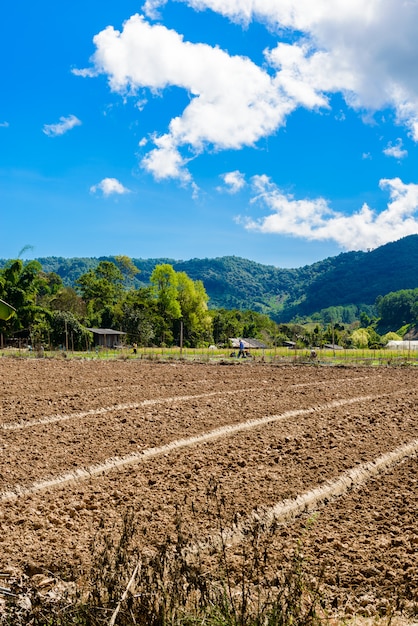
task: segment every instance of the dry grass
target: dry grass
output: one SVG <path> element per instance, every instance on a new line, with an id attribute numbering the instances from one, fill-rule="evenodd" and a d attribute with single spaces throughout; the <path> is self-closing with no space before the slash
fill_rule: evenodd
<path id="1" fill-rule="evenodd" d="M 273 526 L 268 528 L 254 526 L 239 548 L 232 550 L 222 541 L 215 550 L 193 553 L 189 550 L 189 539 L 185 540 L 181 510 L 177 515 L 175 536 L 144 554 L 139 554 L 136 548 L 135 535 L 145 530 L 140 527 L 132 510 L 126 510 L 119 527 L 109 534 L 100 529 L 91 544 L 92 566 L 82 577 L 83 583 L 76 588 L 69 582 L 61 585 L 59 593 L 46 594 L 31 584 L 29 578 L 14 580 L 12 591 L 17 597 L 9 597 L 0 618 L 1 626 L 71 626 L 105 626 L 332 626 L 343 624 L 349 626 L 405 626 L 414 623 L 396 612 L 399 607 L 394 607 L 375 618 L 332 616 L 332 599 L 322 596 L 322 571 L 314 571 L 303 555 L 303 536 L 292 553 L 285 566 L 277 567 L 269 549 L 277 528 Z M 217 485 L 211 485 L 207 495 L 222 538 L 224 501 Z M 304 528 L 308 534 L 315 521 L 312 517 Z M 64 578 L 71 579 L 71 573 L 67 572 Z"/>

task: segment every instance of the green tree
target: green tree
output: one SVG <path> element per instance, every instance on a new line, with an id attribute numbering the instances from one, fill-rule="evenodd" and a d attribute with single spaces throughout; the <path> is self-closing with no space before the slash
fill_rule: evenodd
<path id="1" fill-rule="evenodd" d="M 116 308 L 119 325 L 123 331 L 127 333 L 126 338 L 128 342 L 144 346 L 150 346 L 154 341 L 158 329 L 156 321 L 158 316 L 157 305 L 151 287 L 128 291 L 124 299 Z"/>
<path id="2" fill-rule="evenodd" d="M 362 328 L 357 328 L 359 329 L 354 330 L 351 337 L 353 345 L 358 348 L 364 348 L 368 347 L 369 343 L 369 335 L 366 329 Z"/>
<path id="3" fill-rule="evenodd" d="M 151 275 L 150 281 L 158 304 L 158 308 L 161 314 L 173 319 L 178 319 L 181 315 L 181 308 L 178 299 L 178 275 L 171 264 L 161 264 L 156 266 Z"/>
<path id="4" fill-rule="evenodd" d="M 212 320 L 213 336 L 215 344 L 228 344 L 228 340 L 231 338 L 243 336 L 243 328 L 244 326 L 241 317 L 242 312 L 237 310 L 218 309 L 211 311 Z"/>
<path id="5" fill-rule="evenodd" d="M 102 317 L 110 318 L 109 311 L 121 298 L 124 290 L 123 285 L 124 277 L 121 271 L 113 262 L 107 261 L 101 261 L 96 268 L 90 270 L 81 276 L 77 281 L 77 285 L 79 288 L 83 299 L 86 303 L 87 307 L 87 314 L 90 324 L 100 326 L 102 322 Z"/>
<path id="6" fill-rule="evenodd" d="M 384 346 L 385 345 L 390 341 L 402 341 L 402 336 L 392 331 L 390 331 L 383 336 L 382 335 L 381 340 Z"/>
<path id="7" fill-rule="evenodd" d="M 170 345 L 174 342 L 173 331 L 173 321 L 181 318 L 181 307 L 178 298 L 178 293 L 177 289 L 178 283 L 178 276 L 171 264 L 160 264 L 155 267 L 150 278 L 152 289 L 157 305 L 156 327 L 157 337 L 161 343 Z"/>
<path id="8" fill-rule="evenodd" d="M 369 316 L 368 316 L 366 312 L 362 311 L 360 315 L 360 324 L 362 328 L 366 328 L 369 326 L 371 321 Z"/>
<path id="9" fill-rule="evenodd" d="M 184 345 L 195 346 L 200 343 L 210 341 L 212 337 L 212 319 L 208 312 L 207 301 L 208 303 L 208 297 L 201 281 L 194 281 L 184 272 L 177 272 L 177 299 L 180 306 L 181 316 L 180 320 L 183 325 L 184 339 Z"/>
<path id="10" fill-rule="evenodd" d="M 140 271 L 135 265 L 130 257 L 123 255 L 119 255 L 115 257 L 115 263 L 118 268 L 122 274 L 124 278 L 125 285 L 131 286 L 134 278 Z"/>
<path id="11" fill-rule="evenodd" d="M 63 287 L 50 299 L 49 306 L 51 310 L 71 312 L 77 319 L 82 320 L 86 317 L 87 309 L 86 304 L 82 298 L 72 287 Z"/>
<path id="12" fill-rule="evenodd" d="M 395 292 L 391 292 L 384 296 L 379 298 L 376 303 L 380 316 L 379 327 L 384 329 L 395 330 L 407 324 L 415 323 L 417 320 L 418 306 L 417 308 L 418 296 L 418 289 L 411 289 L 407 290 L 402 290 Z"/>
<path id="13" fill-rule="evenodd" d="M 56 347 L 61 346 L 65 349 L 86 350 L 92 344 L 93 338 L 92 333 L 85 328 L 71 312 L 65 311 L 55 311 L 51 314 L 50 321 L 50 331 L 49 338 L 52 345 Z"/>
<path id="14" fill-rule="evenodd" d="M 30 327 L 29 331 L 29 340 L 31 345 L 37 349 L 50 346 L 50 331 L 51 329 L 47 314 L 43 317 L 34 320 Z"/>
<path id="15" fill-rule="evenodd" d="M 0 331 L 6 335 L 24 329 L 28 331 L 33 324 L 41 321 L 45 314 L 45 309 L 37 304 L 37 297 L 40 286 L 40 274 L 42 269 L 40 264 L 36 261 L 30 261 L 25 263 L 20 259 L 9 261 L 0 272 L 0 299 L 5 301 L 16 309 L 16 313 L 7 321 L 0 322 Z"/>
<path id="16" fill-rule="evenodd" d="M 202 282 L 198 280 L 194 281 L 184 272 L 176 272 L 171 264 L 159 264 L 154 269 L 151 275 L 151 289 L 156 305 L 155 327 L 156 331 L 156 337 L 165 344 L 180 343 L 181 335 L 185 346 L 195 346 L 212 340 L 212 320 L 208 310 L 208 297 Z"/>
<path id="17" fill-rule="evenodd" d="M 287 339 L 286 333 L 282 331 L 280 326 L 266 315 L 258 312 L 249 310 L 243 311 L 235 309 L 231 310 L 225 309 L 217 309 L 211 311 L 214 342 L 218 344 L 227 344 L 229 339 L 241 337 L 259 339 L 265 342 L 277 345 L 281 345 L 282 341 Z"/>
<path id="18" fill-rule="evenodd" d="M 372 326 L 370 326 L 366 329 L 369 337 L 368 345 L 370 348 L 374 348 L 374 349 L 383 347 L 383 345 L 381 337 Z"/>

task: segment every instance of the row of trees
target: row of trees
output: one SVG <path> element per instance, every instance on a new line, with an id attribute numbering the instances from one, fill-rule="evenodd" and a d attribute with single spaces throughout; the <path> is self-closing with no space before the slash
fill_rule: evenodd
<path id="1" fill-rule="evenodd" d="M 91 334 L 87 329 L 93 327 L 117 328 L 127 332 L 130 340 L 147 345 L 151 343 L 174 343 L 176 330 L 182 325 L 185 330 L 185 342 L 192 344 L 210 338 L 211 322 L 207 307 L 207 296 L 202 283 L 191 280 L 185 273 L 176 273 L 169 264 L 155 267 L 149 287 L 135 290 L 128 287 L 130 280 L 138 271 L 128 257 L 117 257 L 116 263 L 104 261 L 80 277 L 75 288 L 64 286 L 59 276 L 54 273 L 44 273 L 40 264 L 34 260 L 24 264 L 20 259 L 10 261 L 0 273 L 0 297 L 14 307 L 17 313 L 10 320 L 1 323 L 0 330 L 4 336 L 28 336 L 37 343 L 58 345 L 64 343 L 64 337 L 71 336 L 71 343 L 77 348 L 84 348 L 91 342 Z"/>
<path id="2" fill-rule="evenodd" d="M 29 338 L 32 343 L 40 345 L 69 346 L 84 350 L 91 345 L 92 335 L 88 329 L 97 327 L 117 329 L 127 333 L 127 342 L 145 346 L 178 345 L 197 347 L 212 344 L 226 344 L 230 337 L 252 337 L 261 339 L 270 345 L 282 345 L 286 341 L 294 341 L 301 346 L 320 346 L 327 343 L 333 343 L 348 347 L 380 346 L 389 336 L 382 337 L 379 333 L 399 329 L 418 322 L 418 289 L 395 292 L 378 298 L 376 305 L 380 317 L 371 317 L 363 311 L 359 321 L 345 324 L 335 322 L 336 312 L 331 306 L 326 324 L 277 324 L 266 315 L 248 310 L 208 309 L 208 297 L 202 281 L 191 279 L 185 272 L 177 271 L 168 263 L 157 264 L 151 273 L 149 285 L 139 288 L 133 287 L 138 269 L 127 256 L 115 257 L 115 262 L 103 261 L 80 276 L 74 287 L 66 286 L 55 272 L 45 273 L 37 260 L 24 263 L 21 259 L 9 261 L 0 272 L 0 298 L 12 305 L 18 312 L 7 321 L 0 321 L 2 339 L 14 337 Z"/>
<path id="3" fill-rule="evenodd" d="M 275 323 L 266 316 L 250 311 L 209 310 L 207 293 L 201 281 L 192 279 L 184 272 L 176 272 L 170 264 L 158 264 L 152 272 L 149 285 L 138 289 L 131 286 L 138 270 L 127 256 L 116 257 L 116 262 L 102 261 L 94 269 L 90 269 L 77 280 L 75 287 L 66 287 L 56 273 L 45 273 L 37 261 L 24 262 L 19 259 L 11 261 L 0 271 L 0 298 L 12 305 L 18 312 L 7 321 L 0 321 L 1 338 L 22 337 L 37 345 L 70 346 L 76 349 L 86 349 L 91 343 L 93 334 L 87 329 L 99 327 L 117 329 L 127 333 L 127 342 L 146 346 L 155 345 L 181 345 L 194 347 L 216 343 L 226 343 L 231 336 L 259 336 L 275 333 Z"/>

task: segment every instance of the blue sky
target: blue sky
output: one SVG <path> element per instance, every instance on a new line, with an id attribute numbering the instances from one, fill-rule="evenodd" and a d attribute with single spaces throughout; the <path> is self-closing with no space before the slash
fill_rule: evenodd
<path id="1" fill-rule="evenodd" d="M 0 103 L 0 172 L 1 258 L 16 258 L 24 247 L 23 257 L 128 255 L 135 258 L 168 257 L 176 260 L 233 255 L 280 267 L 299 267 L 348 250 L 367 250 L 418 231 L 418 38 L 418 0 L 186 0 L 178 2 L 148 0 L 143 4 L 129 0 L 59 3 L 46 0 L 36 4 L 25 1 L 3 5 L 0 35 L 2 85 Z"/>

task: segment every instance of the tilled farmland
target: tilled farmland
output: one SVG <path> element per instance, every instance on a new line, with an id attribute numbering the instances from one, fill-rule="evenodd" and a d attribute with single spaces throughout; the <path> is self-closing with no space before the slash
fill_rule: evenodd
<path id="1" fill-rule="evenodd" d="M 278 569 L 299 546 L 312 571 L 320 571 L 324 596 L 339 613 L 372 615 L 394 604 L 414 614 L 418 609 L 418 431 L 417 408 L 418 369 L 410 368 L 326 367 L 254 363 L 208 364 L 178 362 L 57 360 L 0 359 L 1 401 L 0 424 L 0 572 L 52 573 L 85 571 L 90 564 L 94 536 L 118 527 L 127 509 L 134 511 L 138 531 L 134 538 L 139 554 L 149 554 L 177 535 L 181 518 L 183 545 L 211 553 L 219 540 L 220 514 L 224 545 L 232 552 L 242 550 L 252 525 L 269 531 L 269 550 Z"/>

